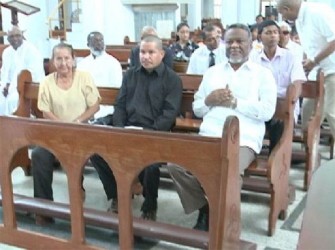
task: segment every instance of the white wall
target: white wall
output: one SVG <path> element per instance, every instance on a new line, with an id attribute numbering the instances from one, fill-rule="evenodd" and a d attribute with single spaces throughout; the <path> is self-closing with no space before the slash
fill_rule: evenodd
<path id="1" fill-rule="evenodd" d="M 228 25 L 237 22 L 247 24 L 251 24 L 255 22 L 255 18 L 259 13 L 259 0 L 222 0 L 222 18 L 221 18 L 224 25 Z"/>
<path id="2" fill-rule="evenodd" d="M 196 0 L 192 3 L 188 4 L 188 15 L 187 20 L 191 30 L 193 30 L 199 27 L 201 28 L 201 22 L 202 16 L 201 18 L 202 8 L 202 0 Z"/>
<path id="3" fill-rule="evenodd" d="M 309 2 L 320 2 L 328 4 L 330 6 L 335 10 L 335 1 L 333 0 L 306 0 Z"/>
<path id="4" fill-rule="evenodd" d="M 134 16 L 131 7 L 122 5 L 120 0 L 83 0 L 81 3 L 83 15 L 80 15 L 81 24 L 73 24 L 73 32 L 68 34 L 68 42 L 72 44 L 75 48 L 86 48 L 86 38 L 88 33 L 94 30 L 100 31 L 105 35 L 105 44 L 123 44 L 123 39 L 125 35 L 129 36 L 131 40 L 135 38 L 134 25 Z M 26 3 L 39 7 L 41 11 L 29 16 L 18 13 L 19 26 L 22 30 L 26 30 L 24 33 L 26 39 L 33 43 L 41 50 L 44 57 L 49 58 L 51 54 L 51 50 L 54 44 L 58 43 L 58 40 L 49 39 L 49 28 L 47 20 L 52 11 L 57 6 L 58 0 L 52 0 L 44 1 L 38 0 L 20 0 Z M 8 31 L 11 27 L 11 14 L 10 10 L 1 7 L 3 23 L 3 30 Z M 3 39 L 7 44 L 7 36 Z"/>

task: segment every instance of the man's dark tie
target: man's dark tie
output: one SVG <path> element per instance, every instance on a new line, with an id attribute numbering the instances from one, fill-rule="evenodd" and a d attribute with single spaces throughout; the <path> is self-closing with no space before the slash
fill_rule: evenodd
<path id="1" fill-rule="evenodd" d="M 210 57 L 209 63 L 209 67 L 213 66 L 214 64 L 215 66 L 215 55 L 212 50 L 209 55 Z"/>

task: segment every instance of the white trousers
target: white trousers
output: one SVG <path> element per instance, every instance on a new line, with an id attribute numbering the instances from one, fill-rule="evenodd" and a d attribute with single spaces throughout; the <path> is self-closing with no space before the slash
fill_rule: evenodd
<path id="1" fill-rule="evenodd" d="M 326 118 L 329 124 L 332 135 L 335 137 L 335 74 L 330 74 L 332 75 L 327 75 L 325 78 L 325 91 L 323 109 L 321 122 Z M 307 125 L 309 119 L 312 115 L 314 110 L 314 99 L 304 98 L 302 106 L 302 125 L 304 129 Z"/>

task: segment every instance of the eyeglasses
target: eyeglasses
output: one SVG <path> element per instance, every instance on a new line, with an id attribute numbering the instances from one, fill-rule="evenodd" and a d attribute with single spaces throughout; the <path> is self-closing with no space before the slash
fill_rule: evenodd
<path id="1" fill-rule="evenodd" d="M 291 32 L 287 31 L 282 31 L 281 33 L 284 35 L 287 35 Z"/>

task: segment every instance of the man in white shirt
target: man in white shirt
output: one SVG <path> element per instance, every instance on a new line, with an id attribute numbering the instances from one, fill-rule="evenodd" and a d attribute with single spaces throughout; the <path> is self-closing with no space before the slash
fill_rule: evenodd
<path id="1" fill-rule="evenodd" d="M 104 36 L 99 32 L 95 31 L 90 33 L 87 38 L 87 46 L 90 48 L 91 54 L 79 62 L 77 67 L 79 70 L 88 71 L 92 76 L 95 82 L 98 87 L 107 87 L 120 88 L 122 81 L 122 68 L 120 63 L 117 59 L 110 55 L 106 53 L 105 49 Z M 112 115 L 114 112 L 114 107 L 110 105 L 100 105 L 100 110 L 95 114 L 96 124 L 112 125 Z"/>
<path id="2" fill-rule="evenodd" d="M 271 119 L 275 110 L 277 95 L 275 80 L 270 70 L 249 60 L 249 54 L 252 47 L 252 40 L 249 28 L 243 24 L 233 24 L 226 29 L 225 38 L 226 54 L 228 62 L 219 64 L 212 67 L 205 73 L 201 84 L 194 97 L 193 108 L 195 115 L 204 119 L 200 127 L 200 135 L 215 137 L 221 137 L 226 118 L 230 116 L 237 116 L 239 120 L 240 130 L 240 138 L 239 171 L 242 176 L 244 171 L 255 158 L 255 153 L 258 154 L 262 147 L 262 143 L 265 132 L 265 122 Z M 168 168 L 172 178 L 176 184 L 176 188 L 186 213 L 191 213 L 199 208 L 199 214 L 195 229 L 208 231 L 208 203 L 204 192 L 201 186 L 195 177 L 180 167 L 171 165 Z"/>
<path id="3" fill-rule="evenodd" d="M 225 54 L 224 45 L 220 45 L 221 38 L 218 33 L 216 29 L 212 24 L 208 24 L 202 31 L 202 37 L 205 45 L 200 47 L 194 51 L 190 58 L 186 74 L 197 74 L 201 75 L 205 73 L 209 67 L 222 62 L 227 61 Z"/>
<path id="4" fill-rule="evenodd" d="M 6 48 L 3 52 L 2 59 L 3 63 L 1 69 L 0 101 L 0 115 L 10 115 L 16 111 L 18 104 L 19 96 L 17 90 L 17 77 L 20 72 L 25 69 L 30 71 L 32 75 L 32 80 L 35 82 L 40 82 L 45 76 L 43 65 L 43 58 L 38 50 L 29 42 L 24 40 L 23 36 L 23 32 L 17 26 L 13 26 L 11 30 L 8 31 L 8 41 L 10 46 Z"/>
<path id="5" fill-rule="evenodd" d="M 284 20 L 294 21 L 300 38 L 301 44 L 307 57 L 308 58 L 302 62 L 306 73 L 309 74 L 316 70 L 318 65 L 322 69 L 325 75 L 325 92 L 323 112 L 323 116 L 327 118 L 330 126 L 331 133 L 335 138 L 335 52 L 335 12 L 331 7 L 321 3 L 304 2 L 301 0 L 277 0 L 277 8 L 280 14 L 281 13 Z M 308 120 L 313 111 L 313 101 L 304 98 L 302 112 L 302 118 L 303 126 L 306 126 Z"/>
<path id="6" fill-rule="evenodd" d="M 282 21 L 278 23 L 278 25 L 280 28 L 280 42 L 279 42 L 282 47 L 287 49 L 292 52 L 294 56 L 301 64 L 304 58 L 304 53 L 303 49 L 301 45 L 291 40 L 290 34 L 292 29 L 290 25 L 286 22 L 284 21 Z"/>

